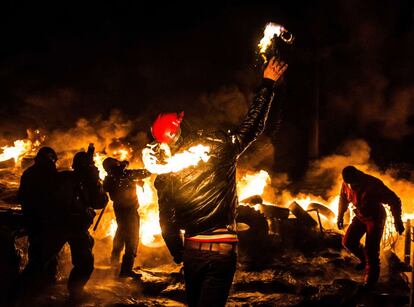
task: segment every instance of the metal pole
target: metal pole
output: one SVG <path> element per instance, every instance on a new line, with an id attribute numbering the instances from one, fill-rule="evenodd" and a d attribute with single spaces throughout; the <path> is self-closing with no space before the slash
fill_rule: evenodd
<path id="1" fill-rule="evenodd" d="M 408 219 L 405 226 L 405 236 L 404 255 L 404 263 L 406 268 L 408 268 L 410 264 L 411 250 L 411 221 L 412 220 Z"/>
<path id="2" fill-rule="evenodd" d="M 414 307 L 414 248 L 413 250 L 413 254 L 411 258 L 411 266 L 412 268 L 410 290 L 410 301 L 409 305 L 410 307 Z M 411 230 L 409 231 L 412 233 L 414 233 Z M 411 241 L 411 237 L 410 235 L 410 239 Z M 414 241 L 414 236 L 413 239 Z"/>

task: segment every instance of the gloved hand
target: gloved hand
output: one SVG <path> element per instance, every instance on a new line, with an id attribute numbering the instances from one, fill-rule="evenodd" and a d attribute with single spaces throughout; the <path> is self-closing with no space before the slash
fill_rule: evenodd
<path id="1" fill-rule="evenodd" d="M 401 218 L 397 219 L 396 219 L 394 223 L 395 228 L 397 232 L 401 235 L 405 230 L 404 224 L 402 220 L 401 219 Z"/>
<path id="2" fill-rule="evenodd" d="M 146 178 L 150 176 L 151 176 L 152 173 L 147 170 L 148 169 L 144 169 L 142 170 L 143 174 L 143 177 Z"/>
<path id="3" fill-rule="evenodd" d="M 338 216 L 337 222 L 337 226 L 339 230 L 342 230 L 344 227 L 343 222 L 343 218 L 341 217 L 340 219 Z"/>

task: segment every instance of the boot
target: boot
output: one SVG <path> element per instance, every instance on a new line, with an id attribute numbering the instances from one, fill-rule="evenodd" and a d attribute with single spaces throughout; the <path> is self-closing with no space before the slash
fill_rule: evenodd
<path id="1" fill-rule="evenodd" d="M 131 277 L 134 278 L 141 278 L 142 274 L 138 273 L 133 270 L 134 259 L 135 257 L 134 256 L 124 255 L 123 258 L 121 266 L 121 268 L 119 276 L 121 278 Z"/>
<path id="2" fill-rule="evenodd" d="M 380 272 L 380 268 L 379 264 L 368 264 L 365 275 L 364 282 L 364 288 L 371 289 L 375 286 L 379 278 Z"/>

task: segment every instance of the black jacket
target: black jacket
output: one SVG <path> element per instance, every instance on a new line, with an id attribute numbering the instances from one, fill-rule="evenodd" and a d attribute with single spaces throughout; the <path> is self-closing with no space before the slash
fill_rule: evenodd
<path id="1" fill-rule="evenodd" d="M 51 162 L 44 162 L 35 162 L 35 164 L 24 171 L 21 178 L 18 193 L 18 200 L 21 205 L 26 225 L 27 228 L 37 227 L 41 224 L 48 223 L 52 220 L 50 218 L 56 205 L 54 197 L 56 189 L 57 177 L 57 171 L 55 165 Z"/>
<path id="2" fill-rule="evenodd" d="M 63 171 L 58 173 L 58 178 L 56 194 L 56 203 L 58 204 L 59 214 L 57 215 L 61 226 L 68 227 L 75 229 L 86 230 L 90 227 L 96 214 L 95 215 L 94 209 L 100 209 L 104 208 L 108 201 L 108 198 L 102 187 L 102 184 L 97 180 L 91 180 L 78 172 L 72 171 Z"/>
<path id="3" fill-rule="evenodd" d="M 136 192 L 136 188 L 137 182 L 151 175 L 147 171 L 143 169 L 135 170 L 130 170 L 126 169 L 114 174 L 112 172 L 105 177 L 103 185 L 104 190 L 109 193 L 110 197 L 113 202 L 114 208 L 115 211 L 125 209 L 138 209 L 138 201 Z"/>
<path id="4" fill-rule="evenodd" d="M 199 234 L 206 234 L 218 228 L 235 229 L 235 223 L 236 207 L 238 203 L 236 188 L 236 166 L 238 158 L 246 149 L 264 130 L 273 97 L 273 90 L 274 82 L 269 79 L 264 79 L 260 88 L 254 99 L 246 117 L 235 131 L 220 131 L 192 136 L 186 139 L 178 150 L 187 149 L 193 145 L 202 144 L 210 147 L 210 159 L 206 162 L 201 161 L 197 166 L 187 168 L 179 172 L 161 175 L 156 178 L 155 185 L 158 192 L 160 221 L 163 237 L 172 255 L 178 259 L 182 250 L 182 243 L 180 237 L 180 229 L 184 229 L 187 237 Z"/>

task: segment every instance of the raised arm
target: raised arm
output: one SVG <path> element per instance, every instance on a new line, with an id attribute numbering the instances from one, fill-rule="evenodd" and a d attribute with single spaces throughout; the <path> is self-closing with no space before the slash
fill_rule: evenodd
<path id="1" fill-rule="evenodd" d="M 278 62 L 273 58 L 265 69 L 264 71 L 262 83 L 249 109 L 246 117 L 235 131 L 231 135 L 233 143 L 237 144 L 237 149 L 240 154 L 249 147 L 249 146 L 264 130 L 271 105 L 274 95 L 273 90 L 274 84 L 282 75 L 287 68 L 287 64 L 282 62 Z"/>

